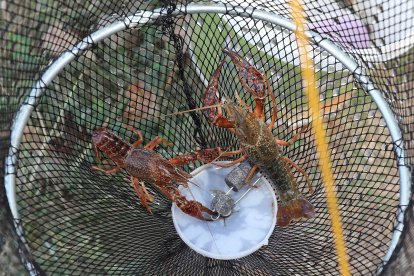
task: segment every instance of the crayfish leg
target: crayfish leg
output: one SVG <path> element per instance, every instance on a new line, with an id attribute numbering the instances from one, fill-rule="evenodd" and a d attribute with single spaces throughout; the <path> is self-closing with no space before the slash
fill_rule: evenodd
<path id="1" fill-rule="evenodd" d="M 251 187 L 257 187 L 255 186 L 250 184 L 250 182 L 258 168 L 258 166 L 257 165 L 253 165 L 248 174 L 245 180 L 244 181 L 245 184 L 250 186 Z"/>
<path id="2" fill-rule="evenodd" d="M 226 128 L 230 130 L 234 129 L 234 124 L 231 122 L 225 117 L 219 114 L 214 120 L 213 123 L 215 125 L 222 128 Z"/>
<path id="3" fill-rule="evenodd" d="M 278 139 L 276 139 L 276 143 L 279 145 L 284 146 L 289 146 L 298 140 L 298 139 L 300 135 L 308 130 L 308 126 L 310 125 L 305 125 L 301 127 L 301 128 L 292 138 L 287 141 Z"/>
<path id="4" fill-rule="evenodd" d="M 284 156 L 282 156 L 279 158 L 288 163 L 299 171 L 305 178 L 307 182 L 308 187 L 311 194 L 315 191 L 311 185 L 309 177 L 305 170 L 304 170 L 297 164 L 295 162 Z"/>
<path id="5" fill-rule="evenodd" d="M 138 140 L 134 142 L 131 146 L 131 148 L 135 148 L 142 144 L 143 140 L 143 136 L 141 132 L 142 131 L 137 130 L 131 126 L 124 124 L 123 125 L 124 127 L 129 130 L 133 132 L 139 136 Z"/>
<path id="6" fill-rule="evenodd" d="M 213 162 L 212 164 L 213 164 L 219 167 L 224 168 L 228 168 L 236 164 L 240 163 L 248 158 L 248 155 L 246 154 L 239 158 L 228 163 L 222 164 Z"/>
<path id="7" fill-rule="evenodd" d="M 93 143 L 93 147 L 96 158 L 99 162 L 101 162 L 101 158 L 100 153 L 97 146 Z"/>
<path id="8" fill-rule="evenodd" d="M 144 148 L 151 150 L 154 150 L 158 145 L 162 143 L 167 146 L 171 146 L 174 144 L 161 137 L 157 136 L 156 137 L 145 145 Z"/>
<path id="9" fill-rule="evenodd" d="M 152 211 L 150 207 L 148 206 L 147 201 L 153 202 L 154 199 L 153 198 L 148 192 L 143 182 L 141 183 L 142 187 L 139 186 L 139 182 L 138 179 L 137 179 L 132 176 L 131 175 L 131 180 L 134 188 L 139 198 L 141 203 L 150 215 L 151 213 L 152 215 Z"/>

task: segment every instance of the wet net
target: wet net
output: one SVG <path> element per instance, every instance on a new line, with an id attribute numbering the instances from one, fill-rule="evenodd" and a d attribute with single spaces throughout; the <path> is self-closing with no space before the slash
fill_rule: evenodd
<path id="1" fill-rule="evenodd" d="M 127 173 L 123 171 L 110 175 L 92 170 L 93 165 L 114 166 L 107 157 L 98 162 L 91 144 L 92 130 L 103 126 L 130 144 L 138 138 L 126 125 L 139 129 L 144 137 L 144 144 L 157 136 L 167 139 L 173 146 L 161 146 L 154 150 L 166 159 L 200 149 L 219 147 L 234 151 L 241 146 L 229 130 L 213 126 L 200 111 L 175 113 L 201 107 L 209 79 L 221 60 L 227 61 L 218 80 L 221 93 L 233 101 L 238 93 L 249 106 L 255 107 L 254 100 L 240 83 L 234 66 L 222 51 L 224 47 L 236 52 L 266 75 L 276 99 L 278 117 L 272 134 L 279 139 L 288 140 L 302 127 L 310 123 L 309 109 L 303 90 L 298 51 L 288 3 L 281 1 L 218 1 L 214 2 L 126 1 L 47 1 L 1 1 L 2 52 L 0 98 L 0 147 L 5 187 L 2 191 L 5 220 L 12 229 L 12 237 L 17 243 L 16 251 L 30 274 L 85 274 L 198 275 L 339 275 L 339 269 L 315 143 L 315 134 L 312 128 L 301 135 L 297 142 L 283 149 L 283 155 L 294 161 L 308 174 L 314 191 L 311 195 L 301 172 L 293 171 L 300 190 L 315 207 L 316 218 L 293 223 L 285 228 L 276 226 L 266 246 L 248 256 L 233 260 L 218 260 L 205 257 L 190 249 L 177 235 L 171 216 L 171 202 L 150 185 L 146 185 L 154 200 L 151 206 L 154 215 L 149 215 L 138 199 Z M 325 1 L 304 2 L 311 43 L 309 51 L 313 59 L 328 143 L 351 272 L 356 275 L 409 273 L 412 269 L 413 245 L 413 214 L 410 189 L 412 184 L 414 99 L 410 93 L 414 83 L 413 28 L 412 3 L 408 1 Z M 266 122 L 271 119 L 272 105 L 266 100 L 265 109 Z M 189 173 L 204 163 L 197 161 L 184 166 Z"/>

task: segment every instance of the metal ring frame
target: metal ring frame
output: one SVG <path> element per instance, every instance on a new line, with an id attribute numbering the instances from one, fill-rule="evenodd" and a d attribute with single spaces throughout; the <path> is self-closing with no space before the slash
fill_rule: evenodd
<path id="1" fill-rule="evenodd" d="M 38 100 L 43 94 L 47 87 L 63 68 L 95 44 L 112 35 L 130 28 L 136 28 L 148 23 L 152 23 L 160 17 L 167 15 L 167 11 L 163 9 L 157 9 L 153 11 L 141 11 L 132 16 L 126 18 L 122 21 L 117 21 L 93 33 L 86 37 L 71 49 L 65 52 L 51 64 L 34 86 L 26 100 L 17 113 L 11 129 L 11 144 L 6 162 L 6 170 L 5 181 L 6 193 L 12 214 L 15 220 L 19 222 L 19 217 L 16 199 L 16 181 L 18 154 L 24 129 Z M 392 141 L 397 145 L 394 150 L 397 157 L 400 177 L 400 207 L 397 213 L 397 219 L 391 242 L 383 261 L 384 265 L 388 262 L 400 238 L 404 225 L 404 212 L 408 205 L 411 191 L 410 182 L 410 172 L 405 161 L 406 156 L 402 141 L 402 134 L 394 115 L 388 104 L 382 96 L 380 91 L 376 89 L 369 79 L 363 72 L 362 68 L 346 53 L 330 41 L 322 38 L 319 34 L 309 31 L 305 34 L 311 41 L 328 52 L 343 64 L 354 76 L 360 83 L 363 89 L 370 94 L 380 110 L 392 137 Z M 213 3 L 193 3 L 186 6 L 179 6 L 172 12 L 171 16 L 186 14 L 214 13 L 253 18 L 277 25 L 292 31 L 296 30 L 293 22 L 279 15 L 264 10 Z M 16 230 L 27 247 L 21 226 L 15 223 Z M 30 264 L 25 264 L 29 271 L 34 271 Z M 378 273 L 382 270 L 378 269 Z"/>

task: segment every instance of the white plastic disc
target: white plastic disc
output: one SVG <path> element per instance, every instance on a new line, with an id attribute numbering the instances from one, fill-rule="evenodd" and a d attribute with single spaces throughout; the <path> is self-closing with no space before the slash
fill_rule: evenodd
<path id="1" fill-rule="evenodd" d="M 249 255 L 268 243 L 268 239 L 272 233 L 276 223 L 277 205 L 275 193 L 267 180 L 259 175 L 252 179 L 251 183 L 256 183 L 257 188 L 252 188 L 246 193 L 250 187 L 246 185 L 238 192 L 230 191 L 228 194 L 236 203 L 233 208 L 231 215 L 226 218 L 220 218 L 215 221 L 203 221 L 193 217 L 184 213 L 174 204 L 172 206 L 172 215 L 174 224 L 177 231 L 182 240 L 191 248 L 197 252 L 207 257 L 224 260 L 236 259 Z M 194 176 L 190 182 L 188 188 L 179 187 L 180 191 L 188 200 L 196 200 L 202 203 L 206 207 L 210 208 L 214 193 L 218 190 L 226 193 L 229 189 L 225 182 L 225 176 L 236 166 L 229 168 L 220 168 L 216 166 L 208 164 L 200 167 L 191 173 Z M 242 198 L 237 202 L 240 197 Z"/>

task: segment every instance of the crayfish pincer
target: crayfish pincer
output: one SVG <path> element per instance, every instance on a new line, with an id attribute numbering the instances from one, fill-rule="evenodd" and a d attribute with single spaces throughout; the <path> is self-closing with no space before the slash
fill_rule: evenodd
<path id="1" fill-rule="evenodd" d="M 97 158 L 100 159 L 99 153 L 103 151 L 116 165 L 112 170 L 106 170 L 92 165 L 92 169 L 98 171 L 108 174 L 112 174 L 124 168 L 131 177 L 132 184 L 142 204 L 151 215 L 152 213 L 151 209 L 148 205 L 148 201 L 153 202 L 153 198 L 146 188 L 145 183 L 151 184 L 179 207 L 185 213 L 201 220 L 211 220 L 211 216 L 217 214 L 199 202 L 192 200 L 188 200 L 179 192 L 178 187 L 180 184 L 186 186 L 188 181 L 193 176 L 176 166 L 185 164 L 189 162 L 198 160 L 208 162 L 214 160 L 220 153 L 220 148 L 199 150 L 193 153 L 178 156 L 168 160 L 153 151 L 160 143 L 170 146 L 171 143 L 162 138 L 157 136 L 143 147 L 139 147 L 143 141 L 143 137 L 140 131 L 126 127 L 137 134 L 139 138 L 135 143 L 129 144 L 113 133 L 105 128 L 99 128 L 94 130 L 92 134 L 92 144 Z"/>

